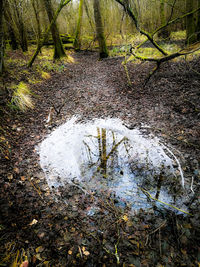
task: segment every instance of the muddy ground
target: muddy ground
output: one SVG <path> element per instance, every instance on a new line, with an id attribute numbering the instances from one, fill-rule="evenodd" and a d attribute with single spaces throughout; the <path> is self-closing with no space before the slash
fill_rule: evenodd
<path id="1" fill-rule="evenodd" d="M 30 266 L 183 266 L 199 266 L 200 262 L 199 233 L 199 198 L 198 194 L 200 173 L 199 165 L 200 151 L 200 68 L 199 59 L 195 59 L 188 65 L 184 61 L 165 63 L 144 87 L 144 83 L 154 65 L 148 63 L 128 65 L 132 86 L 128 85 L 121 58 L 109 58 L 99 62 L 97 53 L 91 52 L 81 52 L 74 55 L 75 64 L 67 64 L 63 73 L 52 73 L 51 78 L 40 84 L 33 85 L 32 89 L 35 94 L 35 109 L 29 111 L 24 114 L 19 112 L 4 113 L 2 120 L 7 129 L 7 137 L 11 146 L 10 156 L 1 157 L 0 183 L 0 266 L 10 266 L 14 259 L 20 260 L 27 257 Z M 172 209 L 163 208 L 159 210 L 153 203 L 151 210 L 139 210 L 136 214 L 130 213 L 129 204 L 123 208 L 116 207 L 116 201 L 104 192 L 94 192 L 90 194 L 85 194 L 78 187 L 69 185 L 55 197 L 53 191 L 49 189 L 39 163 L 37 145 L 56 127 L 75 115 L 79 115 L 80 122 L 96 118 L 105 118 L 109 117 L 122 119 L 129 128 L 139 127 L 143 124 L 150 126 L 150 131 L 180 152 L 180 157 L 186 174 L 188 190 L 193 179 L 193 193 L 189 191 L 191 201 L 187 203 L 189 211 L 192 215 L 178 214 Z M 46 122 L 50 109 L 53 105 L 57 111 L 53 112 L 52 121 L 48 125 Z M 98 208 L 94 214 L 89 212 L 94 206 Z M 67 203 L 62 203 L 63 196 L 67 199 Z"/>

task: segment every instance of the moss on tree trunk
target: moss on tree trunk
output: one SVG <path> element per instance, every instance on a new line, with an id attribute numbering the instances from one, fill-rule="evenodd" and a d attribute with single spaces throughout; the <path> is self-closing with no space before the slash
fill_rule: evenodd
<path id="1" fill-rule="evenodd" d="M 81 27 L 83 15 L 83 0 L 80 0 L 79 7 L 79 13 L 77 25 L 76 30 L 75 36 L 74 43 L 73 45 L 76 50 L 80 50 L 81 44 L 80 36 L 81 34 Z"/>
<path id="2" fill-rule="evenodd" d="M 4 40 L 3 25 L 3 15 L 4 1 L 2 0 L 0 2 L 0 76 L 3 72 L 4 68 Z"/>
<path id="3" fill-rule="evenodd" d="M 57 26 L 56 23 L 54 23 L 51 28 L 52 37 L 54 42 L 54 59 L 60 59 L 62 57 L 66 56 L 62 43 L 62 42 L 60 38 L 59 31 Z M 50 24 L 52 20 L 53 20 L 54 16 L 53 8 L 51 2 L 51 0 L 44 0 L 44 2 L 48 17 Z"/>
<path id="4" fill-rule="evenodd" d="M 196 42 L 197 38 L 196 31 L 196 18 L 195 14 L 191 14 L 186 17 L 186 36 L 187 44 L 191 44 Z M 189 12 L 195 9 L 195 1 L 197 0 L 186 0 L 186 12 Z"/>
<path id="5" fill-rule="evenodd" d="M 165 25 L 166 23 L 165 8 L 165 2 L 164 0 L 160 0 L 160 16 L 161 26 Z M 170 37 L 170 33 L 167 27 L 163 28 L 159 33 L 158 36 L 164 39 L 166 39 Z"/>
<path id="6" fill-rule="evenodd" d="M 93 2 L 94 14 L 96 27 L 96 31 L 97 39 L 99 44 L 99 48 L 100 58 L 104 58 L 108 57 L 108 52 L 106 44 L 106 40 L 105 39 L 103 26 L 102 21 L 100 7 L 100 0 L 94 0 Z"/>
<path id="7" fill-rule="evenodd" d="M 200 9 L 198 12 L 198 18 L 196 30 L 197 34 L 197 41 L 200 41 Z M 198 0 L 198 8 L 200 8 L 200 0 Z"/>

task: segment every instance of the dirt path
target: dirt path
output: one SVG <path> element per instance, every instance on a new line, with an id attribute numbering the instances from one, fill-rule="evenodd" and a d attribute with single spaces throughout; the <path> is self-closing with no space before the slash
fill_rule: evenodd
<path id="1" fill-rule="evenodd" d="M 130 76 L 133 83 L 131 88 L 127 86 L 127 80 L 120 60 L 115 58 L 98 61 L 98 55 L 90 52 L 82 52 L 75 55 L 75 64 L 69 64 L 64 72 L 60 74 L 52 74 L 52 78 L 41 85 L 34 87 L 37 97 L 35 110 L 24 115 L 14 115 L 9 125 L 12 130 L 11 136 L 12 156 L 10 160 L 1 160 L 0 201 L 1 208 L 0 221 L 1 228 L 0 233 L 0 253 L 5 256 L 9 254 L 8 261 L 12 261 L 18 251 L 25 253 L 29 260 L 31 266 L 77 266 L 132 266 L 198 266 L 197 256 L 198 252 L 198 200 L 195 195 L 195 199 L 191 207 L 192 217 L 177 215 L 171 211 L 147 211 L 141 210 L 136 216 L 129 216 L 129 207 L 122 210 L 116 207 L 110 196 L 98 193 L 91 195 L 85 195 L 77 187 L 69 186 L 57 196 L 57 203 L 46 183 L 45 178 L 38 164 L 38 155 L 35 148 L 53 128 L 75 115 L 79 115 L 81 121 L 96 118 L 116 117 L 122 119 L 129 127 L 138 126 L 142 123 L 149 125 L 154 133 L 171 144 L 183 154 L 185 159 L 185 169 L 189 180 L 193 175 L 195 193 L 198 187 L 199 176 L 200 122 L 199 89 L 200 77 L 185 67 L 184 63 L 168 63 L 143 89 L 143 81 L 151 69 L 152 65 L 129 65 Z M 47 127 L 46 122 L 50 107 L 54 104 L 58 109 L 62 104 L 62 98 L 67 99 L 59 115 L 54 114 L 51 126 Z M 94 204 L 98 209 L 96 216 L 88 216 L 88 212 Z M 200 64 L 194 60 L 193 65 L 200 70 Z M 66 205 L 62 201 L 63 194 L 68 201 Z"/>

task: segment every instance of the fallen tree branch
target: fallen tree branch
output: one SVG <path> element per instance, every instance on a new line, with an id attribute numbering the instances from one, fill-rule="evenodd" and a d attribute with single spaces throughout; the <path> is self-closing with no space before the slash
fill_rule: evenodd
<path id="1" fill-rule="evenodd" d="M 132 46 L 130 50 L 131 53 L 135 58 L 140 60 L 143 61 L 155 62 L 157 64 L 155 68 L 153 70 L 149 75 L 145 83 L 145 85 L 147 84 L 150 79 L 156 72 L 159 68 L 161 64 L 168 61 L 176 58 L 180 56 L 185 56 L 193 53 L 199 50 L 200 50 L 200 42 L 197 43 L 192 45 L 187 48 L 181 50 L 172 54 L 157 58 L 148 57 L 144 57 L 139 55 L 134 52 L 135 49 Z"/>
<path id="2" fill-rule="evenodd" d="M 145 43 L 149 40 L 157 50 L 161 52 L 165 57 L 166 55 L 167 57 L 168 53 L 162 49 L 154 39 L 154 35 L 158 32 L 162 30 L 164 28 L 170 25 L 175 23 L 180 20 L 185 18 L 186 17 L 199 11 L 200 9 L 200 7 L 196 9 L 184 14 L 181 16 L 171 20 L 171 19 L 176 1 L 175 0 L 172 6 L 172 10 L 171 12 L 170 19 L 163 25 L 162 25 L 153 32 L 151 33 L 147 32 L 139 27 L 139 24 L 137 18 L 131 8 L 129 4 L 128 0 L 114 0 L 118 3 L 123 7 L 125 11 L 133 21 L 135 25 L 137 30 L 143 35 L 147 37 L 147 39 L 137 46 L 137 50 L 139 48 Z"/>
<path id="3" fill-rule="evenodd" d="M 193 216 L 192 214 L 185 211 L 181 209 L 179 209 L 179 208 L 165 202 L 153 197 L 148 191 L 141 187 L 140 188 L 141 190 L 148 198 L 161 203 L 162 204 L 166 205 L 172 208 L 188 215 Z"/>

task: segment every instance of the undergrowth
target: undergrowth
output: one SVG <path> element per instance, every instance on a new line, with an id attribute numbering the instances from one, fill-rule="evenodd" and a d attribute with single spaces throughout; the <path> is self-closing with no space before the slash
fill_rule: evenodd
<path id="1" fill-rule="evenodd" d="M 35 62 L 31 69 L 27 67 L 29 59 L 30 59 L 36 47 L 32 45 L 29 48 L 28 52 L 23 53 L 21 50 L 12 51 L 9 46 L 5 51 L 5 72 L 1 78 L 2 82 L 0 85 L 0 90 L 4 91 L 4 87 L 7 90 L 5 100 L 3 104 L 4 105 L 0 105 L 0 156 L 5 159 L 10 159 L 10 150 L 11 146 L 8 142 L 8 135 L 11 130 L 6 128 L 7 123 L 5 119 L 7 113 L 10 118 L 12 113 L 25 112 L 29 109 L 34 109 L 34 99 L 37 95 L 37 85 L 42 83 L 46 80 L 51 78 L 53 73 L 61 73 L 67 71 L 67 64 L 74 63 L 73 55 L 71 51 L 67 51 L 67 57 L 61 60 L 53 61 L 53 51 L 52 47 L 43 47 L 42 52 L 38 57 Z"/>
<path id="2" fill-rule="evenodd" d="M 53 61 L 53 49 L 50 47 L 43 47 L 41 52 L 35 62 L 32 68 L 28 68 L 27 65 L 30 58 L 33 53 L 35 48 L 34 46 L 30 46 L 28 52 L 22 53 L 20 50 L 14 51 L 8 48 L 5 55 L 5 61 L 6 71 L 4 77 L 3 76 L 5 85 L 10 93 L 11 97 L 10 96 L 11 101 L 7 105 L 12 109 L 18 109 L 24 112 L 25 111 L 30 108 L 34 108 L 33 102 L 33 95 L 31 87 L 36 84 L 41 83 L 45 80 L 50 79 L 53 73 L 59 73 L 64 72 L 67 68 L 67 63 L 74 63 L 74 61 L 71 50 L 67 52 L 67 57 L 60 60 Z"/>

